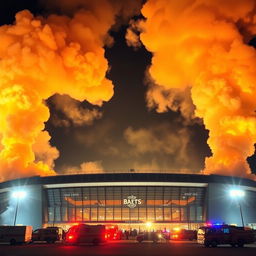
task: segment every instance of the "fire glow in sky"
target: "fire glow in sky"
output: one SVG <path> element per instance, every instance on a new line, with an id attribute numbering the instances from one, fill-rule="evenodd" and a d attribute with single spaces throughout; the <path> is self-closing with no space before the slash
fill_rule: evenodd
<path id="1" fill-rule="evenodd" d="M 167 158 L 171 156 L 177 160 L 176 166 L 166 165 L 164 169 L 184 168 L 189 169 L 189 155 L 186 148 L 192 147 L 191 126 L 196 125 L 204 126 L 210 131 L 207 141 L 212 153 L 211 157 L 205 154 L 205 167 L 197 170 L 208 174 L 213 173 L 253 177 L 246 159 L 253 154 L 256 141 L 256 102 L 255 98 L 256 84 L 256 52 L 254 47 L 248 44 L 256 35 L 256 0 L 202 0 L 148 0 L 142 5 L 141 1 L 121 1 L 109 0 L 85 1 L 48 1 L 47 11 L 41 15 L 34 15 L 28 10 L 20 10 L 15 17 L 15 23 L 0 26 L 0 166 L 0 180 L 35 175 L 52 175 L 59 172 L 54 168 L 54 162 L 61 154 L 61 150 L 50 142 L 51 136 L 44 126 L 50 117 L 47 100 L 54 95 L 55 111 L 61 110 L 71 121 L 74 127 L 91 126 L 90 130 L 84 133 L 79 130 L 73 131 L 77 138 L 85 138 L 89 149 L 93 144 L 93 131 L 99 129 L 93 124 L 104 117 L 104 107 L 114 94 L 113 88 L 117 85 L 106 76 L 113 68 L 108 63 L 105 47 L 114 48 L 116 43 L 109 31 L 125 29 L 126 47 L 134 52 L 143 50 L 144 46 L 153 56 L 144 71 L 143 79 L 147 85 L 143 104 L 148 107 L 148 112 L 156 111 L 160 116 L 165 112 L 179 113 L 179 120 L 183 120 L 178 128 L 174 124 L 166 123 L 143 127 L 131 124 L 122 130 L 122 137 L 137 159 L 143 154 L 165 153 Z M 103 160 L 93 156 L 87 161 L 79 161 L 81 171 L 94 170 L 96 164 L 99 172 L 105 169 Z M 106 138 L 104 134 L 104 141 L 109 144 L 106 148 L 107 156 L 121 157 L 125 147 Z M 103 108 L 84 109 L 80 106 L 83 101 Z M 145 168 L 164 168 L 158 164 L 159 160 L 152 159 L 152 166 L 143 164 Z M 64 120 L 58 120 L 58 126 L 67 129 L 70 125 Z M 101 132 L 107 130 L 107 126 L 102 126 L 97 134 L 99 138 Z M 143 166 L 139 164 L 129 163 L 131 167 Z M 66 167 L 71 173 L 75 167 Z M 111 169 L 117 168 L 112 162 Z M 64 166 L 72 166 L 67 161 Z M 178 163 L 188 163 L 185 167 Z M 99 152 L 103 146 L 98 144 Z M 193 147 L 199 147 L 195 142 Z M 55 14 L 56 6 L 59 11 Z"/>

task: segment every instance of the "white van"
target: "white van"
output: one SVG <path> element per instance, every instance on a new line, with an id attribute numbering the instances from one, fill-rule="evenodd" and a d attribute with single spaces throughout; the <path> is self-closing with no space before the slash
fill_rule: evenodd
<path id="1" fill-rule="evenodd" d="M 18 243 L 27 243 L 31 242 L 32 234 L 32 226 L 0 226 L 0 243 L 9 243 L 10 245 L 14 245 Z"/>
<path id="2" fill-rule="evenodd" d="M 87 243 L 94 243 L 92 244 L 97 245 L 100 243 L 106 242 L 106 237 L 105 226 L 103 225 L 92 225 L 80 224 L 71 227 L 66 234 L 65 240 L 66 244 L 70 244 Z"/>

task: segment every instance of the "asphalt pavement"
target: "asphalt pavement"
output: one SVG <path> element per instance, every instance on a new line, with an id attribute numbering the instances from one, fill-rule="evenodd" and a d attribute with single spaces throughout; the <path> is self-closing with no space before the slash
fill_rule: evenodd
<path id="1" fill-rule="evenodd" d="M 179 256 L 201 256 L 199 255 L 208 256 L 255 256 L 256 254 L 256 244 L 251 245 L 247 245 L 243 248 L 233 248 L 229 246 L 223 246 L 215 248 L 205 248 L 195 242 L 179 241 L 164 242 L 164 241 L 155 244 L 151 242 L 144 242 L 140 244 L 135 241 L 131 241 L 120 241 L 110 242 L 98 246 L 88 245 L 79 245 L 75 246 L 59 244 L 48 244 L 42 243 L 23 245 L 12 246 L 8 245 L 0 245 L 0 256 L 81 256 L 79 255 L 87 256 L 129 256 L 164 256 L 168 255 Z"/>

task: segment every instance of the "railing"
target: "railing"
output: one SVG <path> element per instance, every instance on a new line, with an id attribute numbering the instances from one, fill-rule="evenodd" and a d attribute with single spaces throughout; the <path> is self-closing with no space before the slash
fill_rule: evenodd
<path id="1" fill-rule="evenodd" d="M 61 173 L 60 175 L 80 174 L 108 174 L 127 173 L 156 173 L 163 174 L 161 173 L 172 174 L 196 174 L 200 175 L 204 174 L 203 170 L 193 169 L 178 169 L 180 170 L 175 169 L 163 170 L 165 169 L 158 170 L 152 169 L 154 170 L 146 169 L 132 169 L 106 170 L 87 170 L 82 172 L 78 169 L 77 173 L 73 170 L 72 169 L 72 173 Z"/>

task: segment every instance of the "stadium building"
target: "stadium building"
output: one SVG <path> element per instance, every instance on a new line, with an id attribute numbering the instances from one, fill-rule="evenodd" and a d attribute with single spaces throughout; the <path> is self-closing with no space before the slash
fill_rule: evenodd
<path id="1" fill-rule="evenodd" d="M 93 174 L 34 177 L 18 179 L 0 183 L 0 225 L 32 225 L 34 229 L 47 226 L 61 226 L 66 229 L 77 223 L 86 223 L 90 224 L 105 223 L 118 225 L 121 229 L 137 229 L 144 230 L 149 227 L 154 230 L 165 229 L 170 229 L 177 227 L 188 229 L 195 229 L 207 222 L 235 224 L 240 225 L 245 224 L 256 228 L 256 181 L 236 177 L 212 175 L 178 174 L 156 173 L 107 173 L 105 174 Z M 232 197 L 230 191 L 242 191 L 242 197 L 239 193 Z M 23 196 L 19 198 L 19 192 L 23 192 Z M 16 198 L 12 195 L 16 191 Z"/>

